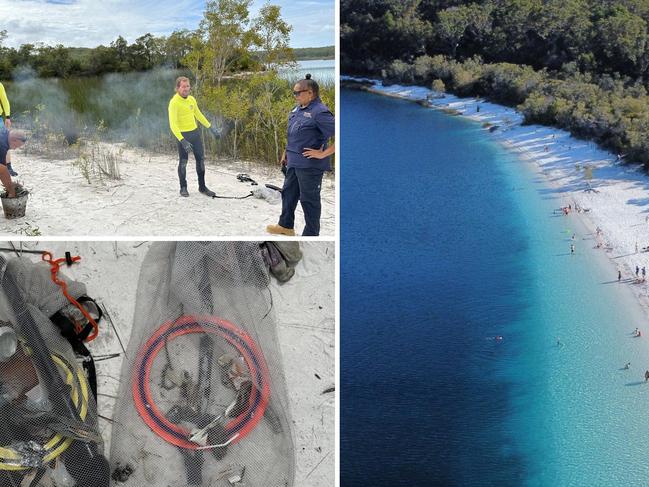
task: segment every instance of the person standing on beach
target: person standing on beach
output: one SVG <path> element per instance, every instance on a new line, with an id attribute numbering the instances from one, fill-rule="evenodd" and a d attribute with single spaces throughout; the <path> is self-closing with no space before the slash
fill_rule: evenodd
<path id="1" fill-rule="evenodd" d="M 639 268 L 636 264 L 635 271 L 636 278 L 639 277 Z"/>
<path id="2" fill-rule="evenodd" d="M 170 129 L 176 138 L 179 157 L 178 175 L 180 184 L 180 196 L 188 197 L 186 174 L 186 168 L 189 156 L 189 152 L 193 152 L 196 164 L 196 170 L 198 178 L 199 192 L 213 198 L 216 194 L 207 188 L 205 181 L 204 150 L 200 133 L 196 121 L 198 120 L 204 127 L 208 128 L 216 139 L 220 138 L 220 133 L 206 118 L 200 110 L 194 97 L 189 94 L 191 88 L 189 79 L 181 76 L 176 79 L 176 93 L 171 99 L 168 106 L 168 112 Z"/>
<path id="3" fill-rule="evenodd" d="M 622 276 L 621 272 L 622 271 L 618 269 L 618 282 L 620 281 Z"/>
<path id="4" fill-rule="evenodd" d="M 0 82 L 0 129 L 11 129 L 10 104 L 3 84 Z M 12 169 L 11 160 L 11 156 L 8 152 L 5 157 L 6 161 L 5 165 L 8 171 L 11 176 L 15 176 L 19 175 Z"/>
<path id="5" fill-rule="evenodd" d="M 642 273 L 642 277 L 644 281 L 646 277 L 646 270 L 645 266 L 643 266 L 641 271 Z"/>
<path id="6" fill-rule="evenodd" d="M 305 78 L 298 81 L 293 88 L 293 95 L 297 103 L 289 115 L 288 124 L 287 145 L 279 164 L 286 167 L 286 174 L 282 191 L 282 210 L 277 224 L 268 225 L 265 230 L 272 234 L 294 236 L 294 214 L 299 201 L 304 212 L 305 226 L 302 236 L 318 236 L 320 229 L 321 204 L 320 195 L 322 179 L 325 171 L 331 171 L 329 158 L 335 151 L 335 145 L 328 145 L 328 141 L 335 136 L 335 118 L 327 106 L 323 104 L 319 96 L 319 86 L 308 73 Z"/>

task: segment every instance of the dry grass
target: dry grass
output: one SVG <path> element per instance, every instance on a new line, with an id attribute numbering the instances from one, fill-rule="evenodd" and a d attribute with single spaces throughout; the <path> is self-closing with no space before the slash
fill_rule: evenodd
<path id="1" fill-rule="evenodd" d="M 89 184 L 97 181 L 101 183 L 104 179 L 115 180 L 121 179 L 119 167 L 120 163 L 124 161 L 123 149 L 116 149 L 107 145 L 95 141 L 85 144 L 80 148 L 78 156 L 71 164 L 78 169 Z"/>

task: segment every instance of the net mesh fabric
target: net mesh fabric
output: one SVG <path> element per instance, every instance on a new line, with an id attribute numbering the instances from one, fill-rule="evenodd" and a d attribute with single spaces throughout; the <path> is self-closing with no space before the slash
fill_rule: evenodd
<path id="1" fill-rule="evenodd" d="M 12 259 L 8 263 L 0 257 L 0 328 L 3 337 L 15 334 L 16 344 L 0 339 L 0 452 L 0 485 L 65 486 L 108 486 L 108 463 L 102 453 L 103 446 L 97 425 L 96 404 L 81 365 L 76 360 L 71 347 L 48 317 L 69 303 L 60 290 L 50 279 L 49 266 L 44 263 L 35 264 L 26 259 Z M 85 285 L 65 279 L 73 295 L 79 296 L 85 293 Z"/>
<path id="2" fill-rule="evenodd" d="M 258 244 L 253 242 L 178 242 L 153 245 L 143 263 L 139 282 L 134 323 L 124 365 L 112 436 L 111 463 L 114 485 L 184 485 L 285 487 L 293 485 L 294 459 L 285 384 L 268 286 L 269 279 Z"/>

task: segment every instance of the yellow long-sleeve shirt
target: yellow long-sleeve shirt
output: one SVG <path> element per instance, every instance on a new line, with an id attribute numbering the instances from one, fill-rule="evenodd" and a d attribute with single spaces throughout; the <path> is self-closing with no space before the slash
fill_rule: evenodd
<path id="1" fill-rule="evenodd" d="M 0 115 L 4 115 L 4 117 L 9 118 L 10 116 L 10 104 L 8 99 L 6 93 L 4 86 L 0 82 Z"/>
<path id="2" fill-rule="evenodd" d="M 208 128 L 212 126 L 199 109 L 196 100 L 192 95 L 185 98 L 176 93 L 169 102 L 168 112 L 170 129 L 179 141 L 183 139 L 181 132 L 185 132 L 193 130 L 197 128 L 196 119 L 204 126 Z"/>

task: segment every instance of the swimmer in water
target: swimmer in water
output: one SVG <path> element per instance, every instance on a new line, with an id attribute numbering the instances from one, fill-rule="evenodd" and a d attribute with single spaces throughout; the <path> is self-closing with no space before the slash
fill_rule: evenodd
<path id="1" fill-rule="evenodd" d="M 624 367 L 625 370 L 629 370 L 630 368 L 630 364 L 632 363 L 628 362 L 627 362 Z"/>

